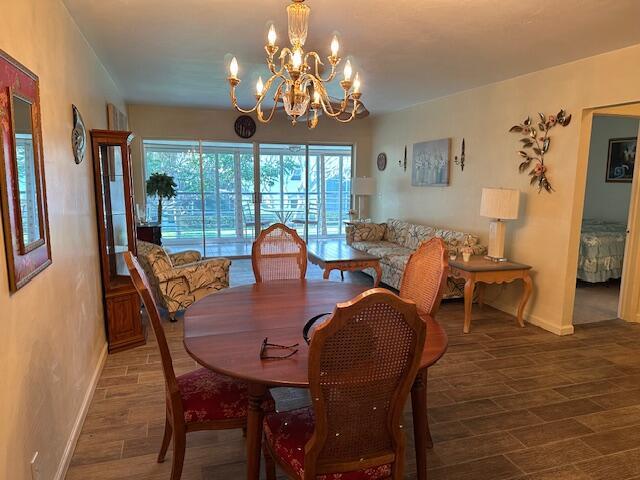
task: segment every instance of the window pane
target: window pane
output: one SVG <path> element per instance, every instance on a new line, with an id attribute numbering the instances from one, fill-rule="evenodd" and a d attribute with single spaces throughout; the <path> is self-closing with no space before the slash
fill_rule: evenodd
<path id="1" fill-rule="evenodd" d="M 182 249 L 191 248 L 196 249 L 203 253 L 203 228 L 200 174 L 199 146 L 197 142 L 187 141 L 155 141 L 145 140 L 143 144 L 147 179 L 154 173 L 165 173 L 174 177 L 176 185 L 176 197 L 172 199 L 162 199 L 162 233 L 163 245 L 170 247 L 174 246 Z M 147 221 L 158 222 L 158 197 L 147 197 L 146 209 Z"/>
<path id="2" fill-rule="evenodd" d="M 306 147 L 302 145 L 272 144 L 260 144 L 260 165 L 261 219 L 262 227 L 275 223 L 283 223 L 298 230 L 299 234 L 303 237 L 306 219 L 305 203 L 306 195 Z"/>
<path id="3" fill-rule="evenodd" d="M 320 237 L 338 237 L 344 234 L 344 221 L 349 219 L 352 165 L 352 146 L 311 145 L 309 149 L 310 167 L 310 192 L 317 192 L 319 207 L 319 221 L 317 226 Z"/>
<path id="4" fill-rule="evenodd" d="M 194 141 L 144 140 L 144 154 L 147 178 L 154 173 L 166 173 L 174 177 L 177 188 L 177 197 L 163 201 L 162 226 L 164 246 L 199 249 L 205 256 L 221 256 L 231 244 L 242 246 L 252 242 L 256 226 L 255 206 L 253 200 L 254 182 L 258 181 L 261 194 L 260 229 L 274 222 L 282 222 L 296 229 L 308 238 L 341 237 L 344 233 L 343 221 L 349 219 L 352 146 L 315 145 L 307 147 L 303 145 L 260 144 L 259 178 L 254 180 L 253 144 Z M 147 201 L 147 220 L 157 221 L 158 198 L 150 197 Z M 239 254 L 247 253 L 246 248 L 226 251 Z"/>
<path id="5" fill-rule="evenodd" d="M 210 246 L 217 243 L 226 242 L 243 242 L 246 236 L 250 240 L 253 236 L 253 214 L 252 210 L 253 178 L 253 148 L 251 144 L 244 144 L 209 142 L 202 142 L 203 176 L 205 212 L 204 218 L 205 224 L 205 243 Z"/>

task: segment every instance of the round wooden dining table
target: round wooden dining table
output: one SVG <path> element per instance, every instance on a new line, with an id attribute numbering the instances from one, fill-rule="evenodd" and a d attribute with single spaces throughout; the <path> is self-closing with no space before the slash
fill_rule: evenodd
<path id="1" fill-rule="evenodd" d="M 247 421 L 247 479 L 258 480 L 260 471 L 263 411 L 261 405 L 269 387 L 308 387 L 308 347 L 303 338 L 302 330 L 307 320 L 319 314 L 333 312 L 336 304 L 349 300 L 368 289 L 367 286 L 321 280 L 289 280 L 268 282 L 229 288 L 199 300 L 186 310 L 184 320 L 184 344 L 189 355 L 201 365 L 214 371 L 248 382 L 249 402 Z M 422 315 L 427 324 L 426 343 L 422 355 L 421 368 L 411 391 L 418 479 L 426 479 L 426 453 L 428 438 L 426 383 L 427 369 L 441 358 L 447 347 L 447 336 L 441 326 L 428 315 Z M 265 337 L 271 343 L 283 345 L 298 344 L 297 353 L 288 359 L 260 359 L 260 350 Z"/>

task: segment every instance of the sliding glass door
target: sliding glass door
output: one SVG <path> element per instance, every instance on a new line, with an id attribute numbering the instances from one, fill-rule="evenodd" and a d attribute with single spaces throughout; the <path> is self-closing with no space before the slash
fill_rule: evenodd
<path id="1" fill-rule="evenodd" d="M 259 148 L 260 152 L 260 215 L 262 223 L 266 225 L 276 222 L 280 222 L 297 229 L 306 239 L 322 239 L 341 236 L 344 232 L 344 222 L 349 218 L 352 165 L 352 146 L 315 145 L 261 144 Z"/>
<path id="2" fill-rule="evenodd" d="M 341 236 L 345 230 L 344 222 L 349 219 L 352 167 L 352 146 L 309 145 L 309 238 L 317 237 L 322 238 Z"/>
<path id="3" fill-rule="evenodd" d="M 147 221 L 161 223 L 163 240 L 164 244 L 182 249 L 196 249 L 204 253 L 202 188 L 200 171 L 201 167 L 199 151 L 200 147 L 198 142 L 186 141 L 150 141 L 144 140 L 146 178 L 155 173 L 165 173 L 173 177 L 176 184 L 176 198 L 163 200 L 162 219 L 158 219 L 157 212 L 158 199 L 154 197 L 147 197 L 145 217 Z"/>
<path id="4" fill-rule="evenodd" d="M 254 182 L 253 144 L 209 142 L 192 142 L 144 140 L 146 178 L 155 173 L 164 173 L 173 176 L 176 186 L 176 198 L 163 201 L 162 219 L 157 218 L 157 197 L 146 198 L 146 220 L 161 223 L 163 245 L 180 249 L 196 249 L 206 256 L 216 256 L 224 254 L 243 255 L 247 253 L 246 244 L 251 244 L 255 231 L 255 217 L 253 208 Z"/>
<path id="5" fill-rule="evenodd" d="M 208 142 L 202 142 L 202 170 L 204 217 L 204 230 L 205 248 L 210 251 L 215 244 L 241 241 L 247 238 L 251 239 L 255 230 L 253 206 L 254 179 L 253 164 L 253 148 L 251 144 L 228 144 Z"/>
<path id="6" fill-rule="evenodd" d="M 303 229 L 305 224 L 306 214 L 306 145 L 270 144 L 262 144 L 259 146 L 260 156 L 259 168 L 260 188 L 259 196 L 260 204 L 260 220 L 263 227 L 275 223 L 282 223 L 294 228 Z"/>
<path id="7" fill-rule="evenodd" d="M 163 245 L 177 249 L 198 249 L 204 256 L 243 255 L 250 253 L 250 246 L 258 231 L 273 223 L 280 222 L 298 230 L 301 236 L 308 239 L 324 239 L 342 236 L 350 207 L 350 186 L 352 171 L 352 146 L 331 145 L 226 143 L 201 141 L 143 140 L 146 178 L 155 173 L 166 173 L 173 176 L 176 186 L 176 198 L 163 201 L 162 219 L 157 218 L 157 197 L 146 198 L 146 220 L 153 222 L 161 221 Z M 254 151 L 259 152 L 255 163 Z"/>

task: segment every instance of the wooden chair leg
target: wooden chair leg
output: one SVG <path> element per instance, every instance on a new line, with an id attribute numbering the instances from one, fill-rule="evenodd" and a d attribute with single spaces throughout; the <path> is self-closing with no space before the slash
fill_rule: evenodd
<path id="1" fill-rule="evenodd" d="M 430 432 L 428 415 L 427 413 L 426 417 L 426 424 L 427 446 L 428 450 L 433 448 L 433 442 L 432 437 Z M 423 381 L 424 381 L 425 395 L 425 405 L 428 411 L 428 385 L 427 381 L 428 371 L 427 369 Z"/>
<path id="2" fill-rule="evenodd" d="M 276 480 L 276 468 L 275 461 L 272 456 L 266 444 L 263 449 L 265 460 L 265 471 L 267 480 Z"/>
<path id="3" fill-rule="evenodd" d="M 168 418 L 166 420 L 164 434 L 160 451 L 158 456 L 157 463 L 163 463 L 165 459 L 166 453 L 171 440 L 172 436 L 173 429 L 170 422 Z"/>
<path id="4" fill-rule="evenodd" d="M 184 428 L 178 428 L 174 428 L 173 441 L 173 456 L 172 463 L 171 480 L 180 480 L 183 468 L 186 445 L 186 433 Z"/>
<path id="5" fill-rule="evenodd" d="M 426 445 L 428 449 L 432 449 L 433 447 L 433 442 L 430 431 L 428 418 L 427 416 L 426 425 L 427 445 Z"/>

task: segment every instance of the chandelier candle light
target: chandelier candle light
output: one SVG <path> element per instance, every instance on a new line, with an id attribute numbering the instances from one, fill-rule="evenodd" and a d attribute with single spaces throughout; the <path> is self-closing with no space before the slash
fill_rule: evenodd
<path id="1" fill-rule="evenodd" d="M 253 108 L 246 110 L 239 107 L 236 95 L 236 88 L 241 82 L 238 76 L 239 68 L 237 58 L 233 57 L 229 66 L 229 80 L 232 106 L 241 113 L 251 113 L 255 111 L 259 122 L 270 123 L 280 101 L 294 125 L 302 118 L 306 118 L 308 128 L 312 129 L 317 126 L 319 112 L 342 123 L 347 123 L 355 119 L 358 111 L 363 105 L 361 101 L 361 82 L 359 74 L 354 72 L 350 60 L 346 61 L 343 71 L 343 79 L 340 83 L 344 93 L 341 101 L 333 102 L 324 86 L 335 79 L 338 66 L 341 62 L 339 41 L 335 35 L 330 45 L 331 54 L 327 57 L 331 70 L 326 78 L 320 76 L 320 66 L 324 65 L 317 52 L 312 51 L 304 53 L 303 47 L 307 38 L 310 9 L 302 0 L 294 0 L 287 8 L 288 22 L 288 35 L 291 46 L 282 49 L 276 61 L 275 56 L 279 49 L 276 43 L 277 36 L 274 24 L 269 28 L 265 50 L 267 54 L 267 63 L 271 76 L 264 82 L 260 76 L 256 83 L 255 95 L 256 103 Z M 273 89 L 273 104 L 268 115 L 263 112 L 263 103 Z"/>

